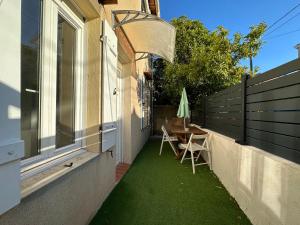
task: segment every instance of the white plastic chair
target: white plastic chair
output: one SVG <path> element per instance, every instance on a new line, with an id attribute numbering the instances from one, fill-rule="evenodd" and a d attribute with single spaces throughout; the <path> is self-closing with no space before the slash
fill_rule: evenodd
<path id="1" fill-rule="evenodd" d="M 190 126 L 195 127 L 199 129 L 201 129 L 201 126 L 196 124 L 191 123 Z"/>
<path id="2" fill-rule="evenodd" d="M 181 160 L 181 163 L 183 163 L 183 160 L 187 159 L 191 159 L 192 160 L 192 164 L 193 174 L 195 174 L 195 166 L 203 165 L 208 164 L 211 171 L 211 153 L 209 147 L 208 141 L 209 135 L 197 135 L 191 134 L 189 141 L 187 144 L 179 144 L 180 148 L 185 149 L 184 155 L 183 156 Z M 198 161 L 198 160 L 200 156 L 203 151 L 207 152 L 208 154 L 208 162 L 195 164 L 195 161 Z M 191 154 L 191 158 L 185 158 L 186 154 L 189 151 Z M 196 160 L 194 158 L 194 154 L 195 152 L 199 152 L 197 157 Z M 204 139 L 203 140 L 202 144 L 197 143 L 200 139 Z"/>
<path id="3" fill-rule="evenodd" d="M 178 141 L 177 137 L 175 136 L 169 136 L 169 135 L 165 127 L 164 128 L 163 124 L 161 128 L 163 132 L 163 136 L 161 144 L 160 151 L 159 155 L 161 155 L 163 147 L 164 142 L 169 142 L 170 145 L 175 155 L 177 156 L 176 148 L 175 147 L 172 142 Z"/>
<path id="4" fill-rule="evenodd" d="M 194 139 L 205 139 L 205 135 L 197 135 L 195 136 L 194 134 Z M 196 124 L 191 123 L 190 126 L 193 127 L 194 127 L 201 130 L 201 126 Z M 178 148 L 182 150 L 185 150 L 186 148 L 186 146 L 184 145 L 179 145 Z"/>

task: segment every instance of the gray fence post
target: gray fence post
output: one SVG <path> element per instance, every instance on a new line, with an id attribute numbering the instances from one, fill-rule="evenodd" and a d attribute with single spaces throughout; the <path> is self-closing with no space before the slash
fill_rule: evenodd
<path id="1" fill-rule="evenodd" d="M 204 96 L 202 98 L 202 107 L 203 121 L 203 125 L 202 125 L 205 129 L 206 125 L 206 113 L 207 107 L 206 106 L 207 102 L 207 98 L 208 97 Z"/>
<path id="2" fill-rule="evenodd" d="M 241 134 L 239 138 L 236 142 L 243 145 L 247 144 L 246 135 L 246 97 L 247 81 L 250 77 L 250 75 L 248 74 L 243 74 L 241 80 Z"/>

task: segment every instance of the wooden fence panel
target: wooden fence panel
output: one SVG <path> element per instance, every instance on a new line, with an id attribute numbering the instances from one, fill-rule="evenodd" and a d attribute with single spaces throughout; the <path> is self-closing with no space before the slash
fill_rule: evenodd
<path id="1" fill-rule="evenodd" d="M 236 139 L 240 139 L 239 138 L 241 131 L 241 83 L 226 89 L 215 94 L 207 98 L 206 121 L 205 123 L 207 128 L 231 137 Z"/>
<path id="2" fill-rule="evenodd" d="M 192 122 L 203 126 L 220 133 L 235 139 L 240 143 L 254 146 L 271 153 L 295 162 L 300 164 L 300 58 L 292 61 L 250 79 L 249 76 L 243 76 L 241 83 L 226 89 L 206 98 L 198 108 L 192 111 Z M 164 113 L 158 113 L 157 117 L 164 115 Z"/>
<path id="3" fill-rule="evenodd" d="M 272 79 L 292 73 L 296 71 L 300 70 L 300 59 L 296 59 L 292 61 L 278 67 L 270 70 L 264 73 L 253 78 L 247 82 L 247 86 L 251 86 L 256 84 L 261 83 L 268 80 L 272 80 Z"/>
<path id="4" fill-rule="evenodd" d="M 300 82 L 300 60 L 297 59 L 267 72 L 247 81 L 246 98 L 246 140 L 247 144 L 255 146 L 269 152 L 293 161 L 299 163 L 300 163 Z"/>

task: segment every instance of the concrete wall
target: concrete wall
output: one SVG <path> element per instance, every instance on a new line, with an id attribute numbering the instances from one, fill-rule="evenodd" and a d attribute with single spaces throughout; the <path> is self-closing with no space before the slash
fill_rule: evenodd
<path id="1" fill-rule="evenodd" d="M 255 225 L 298 225 L 300 220 L 300 166 L 294 163 L 268 153 L 262 150 L 249 146 L 243 146 L 238 144 L 232 139 L 215 132 L 209 131 L 212 135 L 210 141 L 210 145 L 212 152 L 212 164 L 213 170 L 229 192 L 236 200 L 241 208 L 252 222 Z"/>
<path id="2" fill-rule="evenodd" d="M 19 172 L 20 160 L 24 155 L 23 141 L 21 141 L 21 134 L 20 129 L 21 125 L 20 120 L 21 116 L 20 105 L 21 82 L 20 75 L 21 31 L 21 4 L 19 0 L 11 0 L 7 1 L 0 1 L 0 76 L 0 159 L 0 214 L 19 203 L 20 197 L 20 181 Z"/>
<path id="3" fill-rule="evenodd" d="M 66 175 L 58 179 L 41 189 L 35 192 L 31 195 L 23 199 L 20 204 L 0 217 L 0 224 L 3 225 L 81 225 L 88 224 L 102 203 L 111 191 L 115 183 L 115 167 L 114 159 L 111 158 L 110 154 L 102 154 L 102 155 L 85 164 Z"/>

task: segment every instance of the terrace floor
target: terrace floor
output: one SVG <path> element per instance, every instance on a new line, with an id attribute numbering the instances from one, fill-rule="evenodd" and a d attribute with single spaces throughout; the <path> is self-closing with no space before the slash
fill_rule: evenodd
<path id="1" fill-rule="evenodd" d="M 198 225 L 250 225 L 251 223 L 214 174 L 209 170 L 208 166 L 200 166 L 196 167 L 196 174 L 193 176 L 190 161 L 186 160 L 183 164 L 176 160 L 173 153 L 166 143 L 163 150 L 162 156 L 158 155 L 160 144 L 160 140 L 156 139 L 150 139 L 138 156 L 126 174 L 118 184 L 107 199 L 92 221 L 90 225 Z"/>

